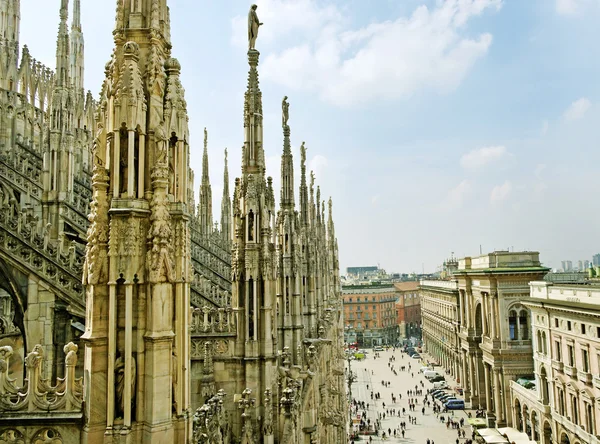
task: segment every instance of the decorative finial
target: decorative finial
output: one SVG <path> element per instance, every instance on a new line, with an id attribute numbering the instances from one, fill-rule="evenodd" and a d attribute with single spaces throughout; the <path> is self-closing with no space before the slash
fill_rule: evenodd
<path id="1" fill-rule="evenodd" d="M 206 151 L 207 148 L 207 130 L 205 126 L 204 131 L 204 147 Z"/>
<path id="2" fill-rule="evenodd" d="M 263 23 L 259 21 L 258 17 L 256 12 L 257 6 L 256 4 L 252 4 L 248 14 L 248 30 L 249 50 L 256 50 L 255 45 L 258 34 L 259 26 L 263 25 Z"/>

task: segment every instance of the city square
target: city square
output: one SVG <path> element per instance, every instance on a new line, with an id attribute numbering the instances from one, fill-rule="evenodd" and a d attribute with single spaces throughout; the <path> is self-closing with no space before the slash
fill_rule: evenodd
<path id="1" fill-rule="evenodd" d="M 352 398 L 358 402 L 364 401 L 368 406 L 366 418 L 372 423 L 388 410 L 394 409 L 397 414 L 382 417 L 379 435 L 359 435 L 361 441 L 369 442 L 369 437 L 374 442 L 389 442 L 426 444 L 428 439 L 434 444 L 451 444 L 456 443 L 459 432 L 446 424 L 447 420 L 459 422 L 463 419 L 466 439 L 460 438 L 461 444 L 471 437 L 471 428 L 468 424 L 468 416 L 465 410 L 450 410 L 445 413 L 436 414 L 433 410 L 434 402 L 441 406 L 439 401 L 433 401 L 431 395 L 428 396 L 429 406 L 423 404 L 425 396 L 433 386 L 418 370 L 426 365 L 428 357 L 424 354 L 422 360 L 413 359 L 399 349 L 390 348 L 386 350 L 375 352 L 368 348 L 365 359 L 346 361 L 346 370 L 350 361 L 351 370 L 356 379 L 352 385 Z M 452 389 L 457 385 L 450 376 L 446 375 L 448 386 Z M 415 411 L 409 411 L 409 399 L 416 399 Z M 422 396 L 408 395 L 408 390 L 422 390 Z M 400 422 L 406 422 L 405 434 L 403 438 L 400 429 Z M 353 414 L 355 427 L 360 418 Z M 372 392 L 380 395 L 379 399 L 370 396 Z M 409 418 L 416 418 L 416 424 L 411 424 Z M 436 366 L 436 370 L 443 374 L 443 369 Z M 358 415 L 362 415 L 363 409 L 358 408 Z M 391 383 L 385 387 L 382 381 Z M 396 402 L 392 402 L 392 396 L 396 396 Z M 393 430 L 390 437 L 387 429 Z M 425 406 L 425 414 L 421 413 Z M 390 363 L 390 358 L 396 359 Z M 400 370 L 405 365 L 405 371 Z M 385 440 L 382 433 L 386 434 Z"/>

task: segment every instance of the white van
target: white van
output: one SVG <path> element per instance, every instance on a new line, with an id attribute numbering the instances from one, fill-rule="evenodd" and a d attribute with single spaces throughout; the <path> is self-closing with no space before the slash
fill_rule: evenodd
<path id="1" fill-rule="evenodd" d="M 423 367 L 421 367 L 419 371 L 420 373 L 424 373 L 426 371 L 433 371 L 433 368 L 425 366 Z"/>
<path id="2" fill-rule="evenodd" d="M 448 388 L 448 386 L 446 382 L 444 381 L 433 382 L 433 389 L 444 389 Z"/>
<path id="3" fill-rule="evenodd" d="M 428 380 L 437 376 L 441 376 L 437 371 L 431 370 L 427 370 L 423 372 L 423 374 Z"/>

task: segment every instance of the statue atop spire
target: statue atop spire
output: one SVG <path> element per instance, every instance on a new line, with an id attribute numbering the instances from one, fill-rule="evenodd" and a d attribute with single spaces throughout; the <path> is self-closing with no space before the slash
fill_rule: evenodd
<path id="1" fill-rule="evenodd" d="M 258 34 L 259 26 L 263 25 L 263 23 L 259 21 L 256 11 L 258 5 L 254 4 L 250 8 L 248 15 L 248 30 L 249 50 L 256 50 L 255 45 Z"/>
<path id="2" fill-rule="evenodd" d="M 282 125 L 284 128 L 288 125 L 289 113 L 289 102 L 287 101 L 288 97 L 286 96 L 285 95 L 282 101 Z"/>

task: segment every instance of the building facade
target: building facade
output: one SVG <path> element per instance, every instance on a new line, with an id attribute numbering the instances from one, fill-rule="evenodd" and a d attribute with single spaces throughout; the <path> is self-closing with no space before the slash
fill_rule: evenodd
<path id="1" fill-rule="evenodd" d="M 529 298 L 529 282 L 541 279 L 550 270 L 540 264 L 538 252 L 519 252 L 497 251 L 483 256 L 460 258 L 458 270 L 453 273 L 459 289 L 458 312 L 460 351 L 460 379 L 463 385 L 465 398 L 475 408 L 484 408 L 490 425 L 512 425 L 510 390 L 510 381 L 533 374 L 532 341 L 529 310 L 523 303 Z"/>
<path id="2" fill-rule="evenodd" d="M 421 303 L 421 312 L 423 327 L 423 346 L 426 351 L 435 358 L 437 363 L 443 366 L 450 371 L 451 375 L 457 378 L 460 383 L 461 376 L 461 357 L 460 342 L 458 334 L 459 330 L 459 301 L 458 282 L 454 280 L 421 280 L 419 284 L 419 295 Z"/>
<path id="3" fill-rule="evenodd" d="M 392 285 L 374 285 L 342 286 L 344 310 L 345 342 L 350 343 L 358 342 L 358 346 L 371 347 L 379 345 L 396 344 L 398 337 L 397 316 L 395 306 L 398 296 L 396 288 Z"/>
<path id="4" fill-rule="evenodd" d="M 399 282 L 394 284 L 398 294 L 398 299 L 396 303 L 396 307 L 398 332 L 398 339 L 421 338 L 421 317 L 420 294 L 418 290 L 419 286 L 419 282 L 415 281 L 409 281 L 405 282 Z"/>
<path id="5" fill-rule="evenodd" d="M 24 46 L 19 60 L 20 0 L 1 0 L 0 85 L 0 411 L 11 411 L 0 420 L 0 442 L 98 443 L 277 442 L 340 442 L 346 438 L 346 405 L 342 345 L 344 331 L 337 244 L 330 200 L 327 206 L 312 174 L 307 184 L 306 148 L 302 145 L 300 189 L 295 191 L 287 103 L 282 103 L 281 205 L 276 207 L 271 177 L 266 177 L 262 133 L 262 97 L 258 80 L 259 53 L 254 47 L 256 31 L 247 55 L 249 68 L 244 99 L 244 135 L 242 171 L 230 198 L 226 162 L 220 225 L 213 226 L 212 194 L 208 173 L 208 135 L 205 131 L 199 205 L 194 200 L 186 97 L 180 78 L 181 64 L 172 55 L 168 0 L 117 1 L 114 42 L 98 101 L 83 90 L 83 41 L 80 0 L 72 0 L 73 21 L 68 27 L 69 0 L 57 0 L 59 28 L 55 71 L 40 65 Z M 259 26 L 254 6 L 249 13 L 249 26 Z"/>
<path id="6" fill-rule="evenodd" d="M 600 287 L 599 283 L 577 284 L 563 284 L 540 281 L 530 284 L 531 295 L 523 304 L 531 310 L 535 387 L 528 389 L 515 382 L 511 382 L 513 425 L 531 438 L 542 444 L 558 443 L 567 444 L 599 443 L 600 411 L 600 306 Z"/>

